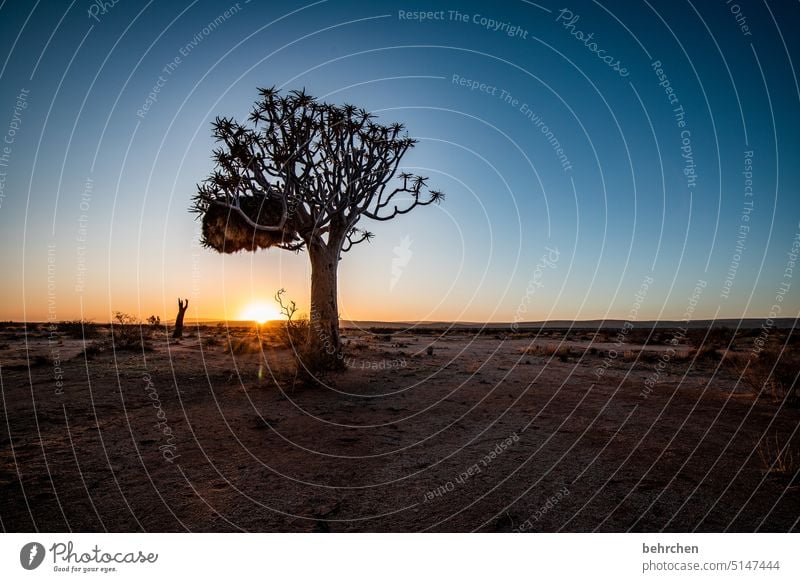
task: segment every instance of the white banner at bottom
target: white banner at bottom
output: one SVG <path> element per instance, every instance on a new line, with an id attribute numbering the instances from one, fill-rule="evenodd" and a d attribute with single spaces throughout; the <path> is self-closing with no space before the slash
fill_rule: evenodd
<path id="1" fill-rule="evenodd" d="M 126 581 L 182 579 L 187 580 L 259 580 L 347 582 L 455 580 L 459 581 L 516 580 L 742 580 L 773 581 L 800 580 L 797 552 L 797 537 L 788 534 L 331 534 L 15 534 L 0 535 L 0 580 L 35 580 Z"/>

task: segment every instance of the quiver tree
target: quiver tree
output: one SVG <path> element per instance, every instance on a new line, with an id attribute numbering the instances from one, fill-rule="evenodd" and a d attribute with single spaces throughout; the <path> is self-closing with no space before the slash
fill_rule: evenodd
<path id="1" fill-rule="evenodd" d="M 338 106 L 318 101 L 301 90 L 282 95 L 274 88 L 262 89 L 245 125 L 221 116 L 212 123 L 214 139 L 221 145 L 212 151 L 216 169 L 198 186 L 192 209 L 202 216 L 202 244 L 222 253 L 272 248 L 296 251 L 307 249 L 312 268 L 310 322 L 305 355 L 315 368 L 341 368 L 337 294 L 337 267 L 343 253 L 372 237 L 372 233 L 357 226 L 362 217 L 383 222 L 443 199 L 442 193 L 426 188 L 426 178 L 408 173 L 397 173 L 403 155 L 417 142 L 406 135 L 403 124 L 382 125 L 375 121 L 375 116 L 352 105 Z"/>
<path id="2" fill-rule="evenodd" d="M 178 305 L 178 313 L 176 317 L 175 323 L 175 327 L 173 333 L 173 338 L 181 338 L 182 336 L 184 321 L 184 316 L 186 311 L 188 307 L 189 302 L 188 298 L 183 300 L 182 301 L 179 297 L 177 301 Z"/>

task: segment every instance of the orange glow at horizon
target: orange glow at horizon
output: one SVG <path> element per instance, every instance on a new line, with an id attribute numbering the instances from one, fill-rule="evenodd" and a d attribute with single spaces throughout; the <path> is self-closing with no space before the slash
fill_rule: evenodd
<path id="1" fill-rule="evenodd" d="M 259 324 L 265 323 L 269 321 L 280 319 L 280 315 L 275 307 L 272 306 L 265 302 L 260 301 L 251 303 L 244 308 L 241 313 L 240 320 L 253 321 Z"/>

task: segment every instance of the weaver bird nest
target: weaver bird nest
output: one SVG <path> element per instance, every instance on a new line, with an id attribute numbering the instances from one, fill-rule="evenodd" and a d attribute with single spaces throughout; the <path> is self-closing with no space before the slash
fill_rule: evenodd
<path id="1" fill-rule="evenodd" d="M 282 230 L 263 230 L 252 227 L 237 211 L 219 203 L 211 203 L 203 215 L 201 244 L 222 253 L 235 253 L 243 250 L 252 251 L 278 246 L 290 245 L 298 241 L 299 237 L 290 217 L 286 221 Z M 282 202 L 276 198 L 261 196 L 239 197 L 239 205 L 242 211 L 254 222 L 260 225 L 279 225 L 283 210 Z"/>

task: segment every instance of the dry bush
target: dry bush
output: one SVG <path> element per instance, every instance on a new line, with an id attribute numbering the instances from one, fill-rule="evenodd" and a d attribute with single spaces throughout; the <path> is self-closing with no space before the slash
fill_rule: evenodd
<path id="1" fill-rule="evenodd" d="M 481 368 L 484 364 L 484 362 L 480 360 L 472 360 L 466 363 L 465 370 L 469 374 L 473 375 L 479 372 Z"/>
<path id="2" fill-rule="evenodd" d="M 275 296 L 275 301 L 279 304 L 281 313 L 286 319 L 283 336 L 284 343 L 291 351 L 296 367 L 297 372 L 295 382 L 299 381 L 305 383 L 319 383 L 324 372 L 332 371 L 330 354 L 312 351 L 308 346 L 310 345 L 309 338 L 311 333 L 319 333 L 313 327 L 312 322 L 307 318 L 293 318 L 298 309 L 295 302 L 291 300 L 284 300 L 285 289 L 280 289 Z M 336 364 L 335 369 L 345 369 L 343 358 L 339 357 L 335 360 Z"/>
<path id="3" fill-rule="evenodd" d="M 725 361 L 730 364 L 745 386 L 757 397 L 768 397 L 777 402 L 785 401 L 791 405 L 797 405 L 800 401 L 797 388 L 797 380 L 800 373 L 800 355 L 784 350 L 769 348 L 754 356 L 746 357 L 730 355 Z"/>
<path id="4" fill-rule="evenodd" d="M 695 348 L 689 348 L 687 349 L 676 349 L 672 357 L 673 360 L 678 361 L 689 361 L 694 359 L 696 352 Z"/>
<path id="5" fill-rule="evenodd" d="M 57 330 L 70 338 L 77 339 L 93 339 L 99 337 L 100 333 L 96 324 L 87 320 L 74 320 L 72 321 L 62 321 L 57 324 Z"/>
<path id="6" fill-rule="evenodd" d="M 723 359 L 723 354 L 718 350 L 725 349 L 725 346 L 719 347 L 706 344 L 698 348 L 691 350 L 689 356 L 700 362 L 704 361 L 717 362 Z"/>
<path id="7" fill-rule="evenodd" d="M 202 345 L 209 348 L 219 346 L 221 342 L 217 337 L 212 335 L 213 336 L 206 336 L 202 337 Z"/>
<path id="8" fill-rule="evenodd" d="M 108 338 L 98 339 L 90 343 L 76 357 L 92 358 L 106 351 L 132 351 L 137 352 L 152 351 L 153 347 L 150 341 L 155 326 L 142 322 L 134 316 L 123 312 L 115 311 L 111 324 L 111 330 Z M 100 335 L 96 324 L 80 321 L 75 322 L 65 322 L 67 333 L 75 337 L 86 339 L 91 336 L 85 334 L 81 335 L 81 325 L 84 330 L 92 329 L 92 338 Z M 58 324 L 60 330 L 62 324 Z"/>
<path id="9" fill-rule="evenodd" d="M 275 301 L 279 304 L 281 313 L 286 319 L 285 324 L 282 328 L 282 333 L 280 337 L 284 346 L 290 349 L 296 370 L 294 384 L 301 383 L 310 385 L 322 382 L 324 377 L 327 372 L 346 369 L 342 351 L 334 358 L 330 358 L 332 354 L 309 349 L 311 333 L 320 333 L 308 318 L 295 318 L 298 309 L 294 301 L 284 299 L 285 290 L 281 289 L 275 293 Z"/>
<path id="10" fill-rule="evenodd" d="M 720 349 L 727 348 L 732 344 L 735 339 L 741 335 L 738 331 L 724 326 L 708 328 L 698 328 L 689 330 L 687 334 L 689 343 L 699 349 Z"/>
<path id="11" fill-rule="evenodd" d="M 543 351 L 542 346 L 536 345 L 531 345 L 520 349 L 520 355 L 542 355 Z"/>
<path id="12" fill-rule="evenodd" d="M 525 355 L 551 357 L 555 356 L 564 359 L 575 354 L 569 346 L 563 346 L 556 344 L 546 344 L 544 345 L 532 345 L 521 349 L 520 354 Z"/>
<path id="13" fill-rule="evenodd" d="M 283 346 L 295 350 L 303 350 L 308 340 L 309 328 L 309 320 L 306 318 L 294 319 L 288 321 L 281 329 L 280 341 L 282 342 Z"/>
<path id="14" fill-rule="evenodd" d="M 152 326 L 143 323 L 134 316 L 123 312 L 115 311 L 111 327 L 111 340 L 113 348 L 117 351 L 149 351 L 153 349 L 149 341 L 152 333 Z"/>
<path id="15" fill-rule="evenodd" d="M 781 446 L 777 433 L 774 438 L 764 437 L 757 446 L 758 453 L 764 467 L 767 472 L 782 476 L 793 477 L 800 471 L 800 455 L 796 455 L 794 451 L 790 447 L 789 441 Z"/>
<path id="16" fill-rule="evenodd" d="M 85 346 L 83 350 L 77 354 L 76 359 L 80 358 L 91 359 L 100 354 L 101 354 L 110 349 L 110 340 L 96 340 Z"/>
<path id="17" fill-rule="evenodd" d="M 234 355 L 261 354 L 263 349 L 262 343 L 258 337 L 248 336 L 240 338 L 229 337 L 228 346 L 226 351 Z"/>

